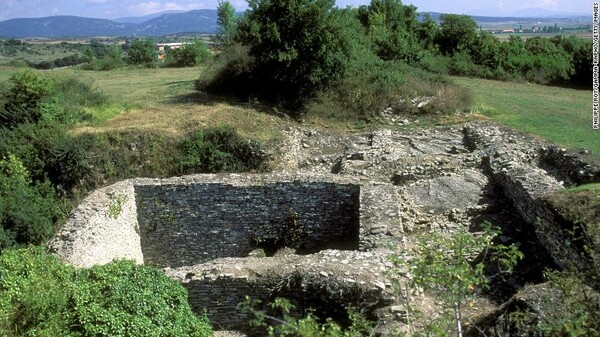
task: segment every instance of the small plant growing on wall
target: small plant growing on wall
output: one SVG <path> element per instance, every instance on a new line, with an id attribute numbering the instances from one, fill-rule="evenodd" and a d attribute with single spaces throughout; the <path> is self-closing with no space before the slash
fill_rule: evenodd
<path id="1" fill-rule="evenodd" d="M 296 249 L 300 248 L 305 241 L 309 234 L 309 230 L 301 223 L 299 214 L 293 210 L 289 208 L 287 216 L 281 230 L 281 234 L 280 237 L 282 242 L 282 246 Z"/>
<path id="2" fill-rule="evenodd" d="M 255 232 L 252 238 L 252 245 L 256 247 L 264 248 L 268 255 L 275 252 L 277 249 L 286 247 L 295 249 L 299 249 L 306 241 L 311 232 L 302 222 L 298 213 L 290 208 L 281 226 L 271 225 L 263 225 Z"/>
<path id="3" fill-rule="evenodd" d="M 162 221 L 169 223 L 173 223 L 175 220 L 175 216 L 168 210 L 167 209 L 160 217 Z"/>
<path id="4" fill-rule="evenodd" d="M 112 219 L 117 219 L 120 215 L 122 211 L 123 206 L 127 200 L 127 196 L 126 195 L 118 194 L 111 194 L 107 212 L 107 216 L 114 218 Z"/>
<path id="5" fill-rule="evenodd" d="M 433 331 L 433 335 L 454 335 L 459 337 L 463 336 L 462 316 L 465 305 L 471 306 L 478 289 L 488 289 L 488 282 L 485 272 L 485 261 L 497 263 L 501 273 L 510 273 L 519 260 L 523 259 L 523 254 L 514 246 L 495 245 L 492 239 L 499 233 L 499 229 L 485 222 L 480 233 L 470 233 L 465 230 L 459 230 L 448 237 L 438 232 L 422 235 L 417 241 L 414 252 L 415 258 L 407 261 L 398 257 L 392 257 L 392 262 L 397 266 L 408 270 L 413 277 L 408 284 L 414 288 L 422 288 L 443 302 L 444 309 L 439 318 L 432 321 L 428 327 L 428 331 Z M 411 308 L 410 303 L 406 307 Z"/>

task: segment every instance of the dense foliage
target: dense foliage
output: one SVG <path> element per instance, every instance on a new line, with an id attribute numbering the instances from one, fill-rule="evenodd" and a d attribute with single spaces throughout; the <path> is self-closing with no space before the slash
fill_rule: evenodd
<path id="1" fill-rule="evenodd" d="M 267 93 L 276 100 L 281 100 L 292 106 L 297 106 L 308 98 L 312 97 L 316 91 L 344 76 L 350 59 L 350 37 L 344 34 L 337 12 L 333 9 L 334 1 L 328 0 L 274 0 L 270 1 L 249 1 L 250 12 L 240 21 L 238 29 L 238 38 L 241 43 L 250 47 L 249 54 L 254 59 L 252 73 L 252 78 L 263 93 Z"/>
<path id="2" fill-rule="evenodd" d="M 448 83 L 440 85 L 438 80 L 416 69 L 421 69 L 442 75 L 451 74 L 510 80 L 525 80 L 545 84 L 590 85 L 591 71 L 591 42 L 573 37 L 558 37 L 551 39 L 537 37 L 524 41 L 517 36 L 504 43 L 487 33 L 481 31 L 471 17 L 451 14 L 441 15 L 439 24 L 429 16 L 419 17 L 416 7 L 404 5 L 400 0 L 374 0 L 358 8 L 337 9 L 331 0 L 254 0 L 249 2 L 249 10 L 239 20 L 232 44 L 222 52 L 209 71 L 201 75 L 197 83 L 197 89 L 221 95 L 232 95 L 244 99 L 255 97 L 281 104 L 293 115 L 309 112 L 322 114 L 331 111 L 339 117 L 371 118 L 389 107 L 398 112 L 415 112 L 412 106 L 401 103 L 421 97 L 434 97 L 438 107 L 431 105 L 418 113 L 451 112 L 468 109 L 468 98 L 466 106 L 454 102 L 467 95 L 460 93 Z M 419 90 L 409 90 L 408 82 L 421 83 Z M 438 92 L 453 92 L 451 102 L 446 102 L 448 96 Z M 232 25 L 225 27 L 222 22 L 222 29 L 232 30 Z M 340 106 L 354 111 L 342 112 Z"/>
<path id="3" fill-rule="evenodd" d="M 126 46 L 127 58 L 127 63 L 135 65 L 152 66 L 156 61 L 158 56 L 155 48 L 153 40 L 135 40 Z"/>
<path id="4" fill-rule="evenodd" d="M 177 143 L 176 148 L 177 150 L 173 160 L 179 174 L 187 174 L 196 172 L 209 173 L 228 171 L 247 171 L 260 169 L 264 167 L 264 159 L 260 154 L 260 144 L 245 140 L 238 135 L 233 128 L 226 126 L 213 129 L 192 131 Z"/>
<path id="5" fill-rule="evenodd" d="M 211 57 L 211 53 L 203 42 L 199 40 L 195 40 L 194 43 L 186 44 L 180 48 L 168 50 L 167 55 L 166 66 L 175 67 L 191 67 L 199 65 L 207 61 Z"/>
<path id="6" fill-rule="evenodd" d="M 195 317 L 188 304 L 186 290 L 159 270 L 151 267 L 135 265 L 132 261 L 116 261 L 106 265 L 77 270 L 60 262 L 55 256 L 46 254 L 41 246 L 25 249 L 4 251 L 0 258 L 0 335 L 7 336 L 171 336 L 192 336 L 203 337 L 212 336 L 212 330 L 206 317 Z"/>
<path id="7" fill-rule="evenodd" d="M 12 154 L 0 159 L 0 250 L 20 244 L 35 243 L 40 243 L 54 234 L 54 224 L 57 211 L 54 192 L 51 185 L 47 182 L 33 183 L 27 170 L 19 159 Z"/>
<path id="8" fill-rule="evenodd" d="M 215 39 L 218 45 L 227 45 L 231 44 L 234 36 L 237 24 L 237 19 L 235 15 L 235 10 L 232 4 L 228 1 L 219 0 L 217 8 L 217 14 L 218 32 Z"/>

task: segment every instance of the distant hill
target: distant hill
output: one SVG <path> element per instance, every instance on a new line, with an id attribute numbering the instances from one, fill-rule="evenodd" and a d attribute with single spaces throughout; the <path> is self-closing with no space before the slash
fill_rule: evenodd
<path id="1" fill-rule="evenodd" d="M 172 14 L 183 13 L 187 11 L 165 11 L 163 12 L 155 13 L 142 16 L 129 17 L 125 17 L 114 19 L 111 20 L 117 22 L 122 23 L 142 23 L 146 21 L 150 20 L 165 14 Z"/>
<path id="2" fill-rule="evenodd" d="M 134 22 L 119 22 L 111 20 L 87 18 L 72 16 L 56 16 L 41 18 L 23 18 L 7 20 L 0 23 L 0 37 L 13 38 L 41 37 L 46 38 L 73 37 L 112 36 L 160 36 L 181 33 L 214 33 L 217 29 L 217 10 L 194 10 L 189 12 L 179 13 L 168 13 L 153 17 L 138 23 Z"/>
<path id="3" fill-rule="evenodd" d="M 32 37 L 47 37 L 51 38 L 62 37 L 108 36 L 117 36 L 126 35 L 126 32 L 134 28 L 135 25 L 120 23 L 104 19 L 95 19 L 72 16 L 53 16 L 42 18 L 23 18 L 7 20 L 0 23 L 0 36 L 5 37 L 19 38 Z"/>
<path id="4" fill-rule="evenodd" d="M 188 12 L 180 13 L 164 14 L 144 22 L 137 24 L 133 35 L 152 36 L 170 35 L 173 34 L 190 32 L 199 33 L 212 33 L 216 32 L 218 27 L 217 22 L 217 10 L 194 10 Z"/>
<path id="5" fill-rule="evenodd" d="M 72 16 L 56 16 L 41 18 L 20 18 L 0 22 L 0 37 L 13 38 L 39 37 L 45 38 L 109 36 L 161 36 L 182 33 L 215 33 L 217 29 L 217 10 L 204 9 L 185 12 L 168 12 L 153 14 L 146 16 L 122 18 L 114 20 L 88 18 Z M 553 22 L 557 18 L 490 17 L 486 16 L 472 16 L 475 21 L 481 24 L 488 22 L 505 22 L 509 21 L 522 22 L 530 21 L 547 22 Z M 435 20 L 439 20 L 441 13 L 431 12 L 429 13 Z M 420 13 L 421 17 L 427 13 Z"/>
<path id="6" fill-rule="evenodd" d="M 547 23 L 554 22 L 559 19 L 570 21 L 580 21 L 583 17 L 576 15 L 570 15 L 566 14 L 561 16 L 545 17 L 535 17 L 513 16 L 490 16 L 470 15 L 474 21 L 481 24 L 486 23 L 509 22 L 521 22 L 525 23 L 532 22 L 538 22 Z M 442 14 L 444 13 L 432 12 L 424 12 L 419 14 L 422 19 L 425 14 L 429 14 L 434 20 L 439 21 Z"/>

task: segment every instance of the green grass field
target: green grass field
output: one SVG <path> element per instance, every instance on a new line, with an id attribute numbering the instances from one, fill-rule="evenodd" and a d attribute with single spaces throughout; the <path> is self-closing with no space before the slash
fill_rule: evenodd
<path id="1" fill-rule="evenodd" d="M 96 123 L 78 128 L 85 133 L 112 130 L 137 129 L 163 131 L 171 133 L 180 133 L 189 127 L 208 127 L 228 124 L 236 128 L 245 136 L 264 141 L 276 139 L 279 128 L 290 122 L 275 115 L 274 109 L 258 109 L 254 106 L 213 99 L 199 94 L 194 87 L 194 81 L 199 75 L 203 68 L 169 68 L 141 69 L 137 68 L 101 72 L 72 69 L 45 71 L 53 76 L 73 76 L 90 82 L 108 96 L 109 103 L 93 112 L 97 118 Z M 600 131 L 592 130 L 591 91 L 554 87 L 523 83 L 506 82 L 458 77 L 452 77 L 456 83 L 471 90 L 474 96 L 473 111 L 509 127 L 539 136 L 553 143 L 575 149 L 587 148 L 596 157 L 600 156 Z M 0 68 L 0 87 L 6 85 L 5 81 L 15 72 L 15 68 Z M 316 123 L 306 122 L 319 127 L 343 129 L 336 125 L 323 125 L 326 121 Z M 461 122 L 460 117 L 453 122 Z"/>
<path id="2" fill-rule="evenodd" d="M 556 144 L 575 149 L 587 149 L 596 157 L 600 156 L 600 130 L 592 130 L 592 95 L 591 90 L 581 90 L 532 84 L 495 81 L 469 78 L 455 77 L 453 81 L 472 90 L 475 97 L 473 111 L 481 114 L 509 127 L 536 135 Z"/>

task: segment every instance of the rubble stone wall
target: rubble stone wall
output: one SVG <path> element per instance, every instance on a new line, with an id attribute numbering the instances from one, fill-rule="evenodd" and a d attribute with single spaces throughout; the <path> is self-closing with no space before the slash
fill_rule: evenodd
<path id="1" fill-rule="evenodd" d="M 359 216 L 359 197 L 360 189 L 357 185 L 326 182 L 278 182 L 237 184 L 214 181 L 189 184 L 135 185 L 142 250 L 145 262 L 163 267 L 174 267 L 197 264 L 223 257 L 245 257 L 263 241 L 275 242 L 292 233 L 284 233 L 289 227 L 298 228 L 301 237 L 300 250 L 312 251 L 328 248 L 358 248 Z"/>
<path id="2" fill-rule="evenodd" d="M 465 135 L 473 150 L 482 152 L 484 170 L 489 174 L 496 184 L 502 188 L 505 194 L 512 202 L 523 218 L 535 228 L 535 234 L 560 268 L 586 270 L 596 261 L 589 259 L 582 244 L 575 241 L 572 232 L 576 225 L 565 219 L 552 208 L 545 199 L 547 195 L 564 188 L 564 181 L 558 181 L 559 175 L 550 175 L 546 169 L 542 169 L 545 161 L 564 164 L 563 173 L 570 176 L 576 181 L 594 182 L 599 181 L 595 177 L 597 169 L 590 165 L 584 164 L 574 157 L 565 155 L 564 151 L 556 150 L 551 151 L 541 143 L 517 141 L 519 136 L 490 127 L 486 129 L 472 128 L 465 128 Z"/>

